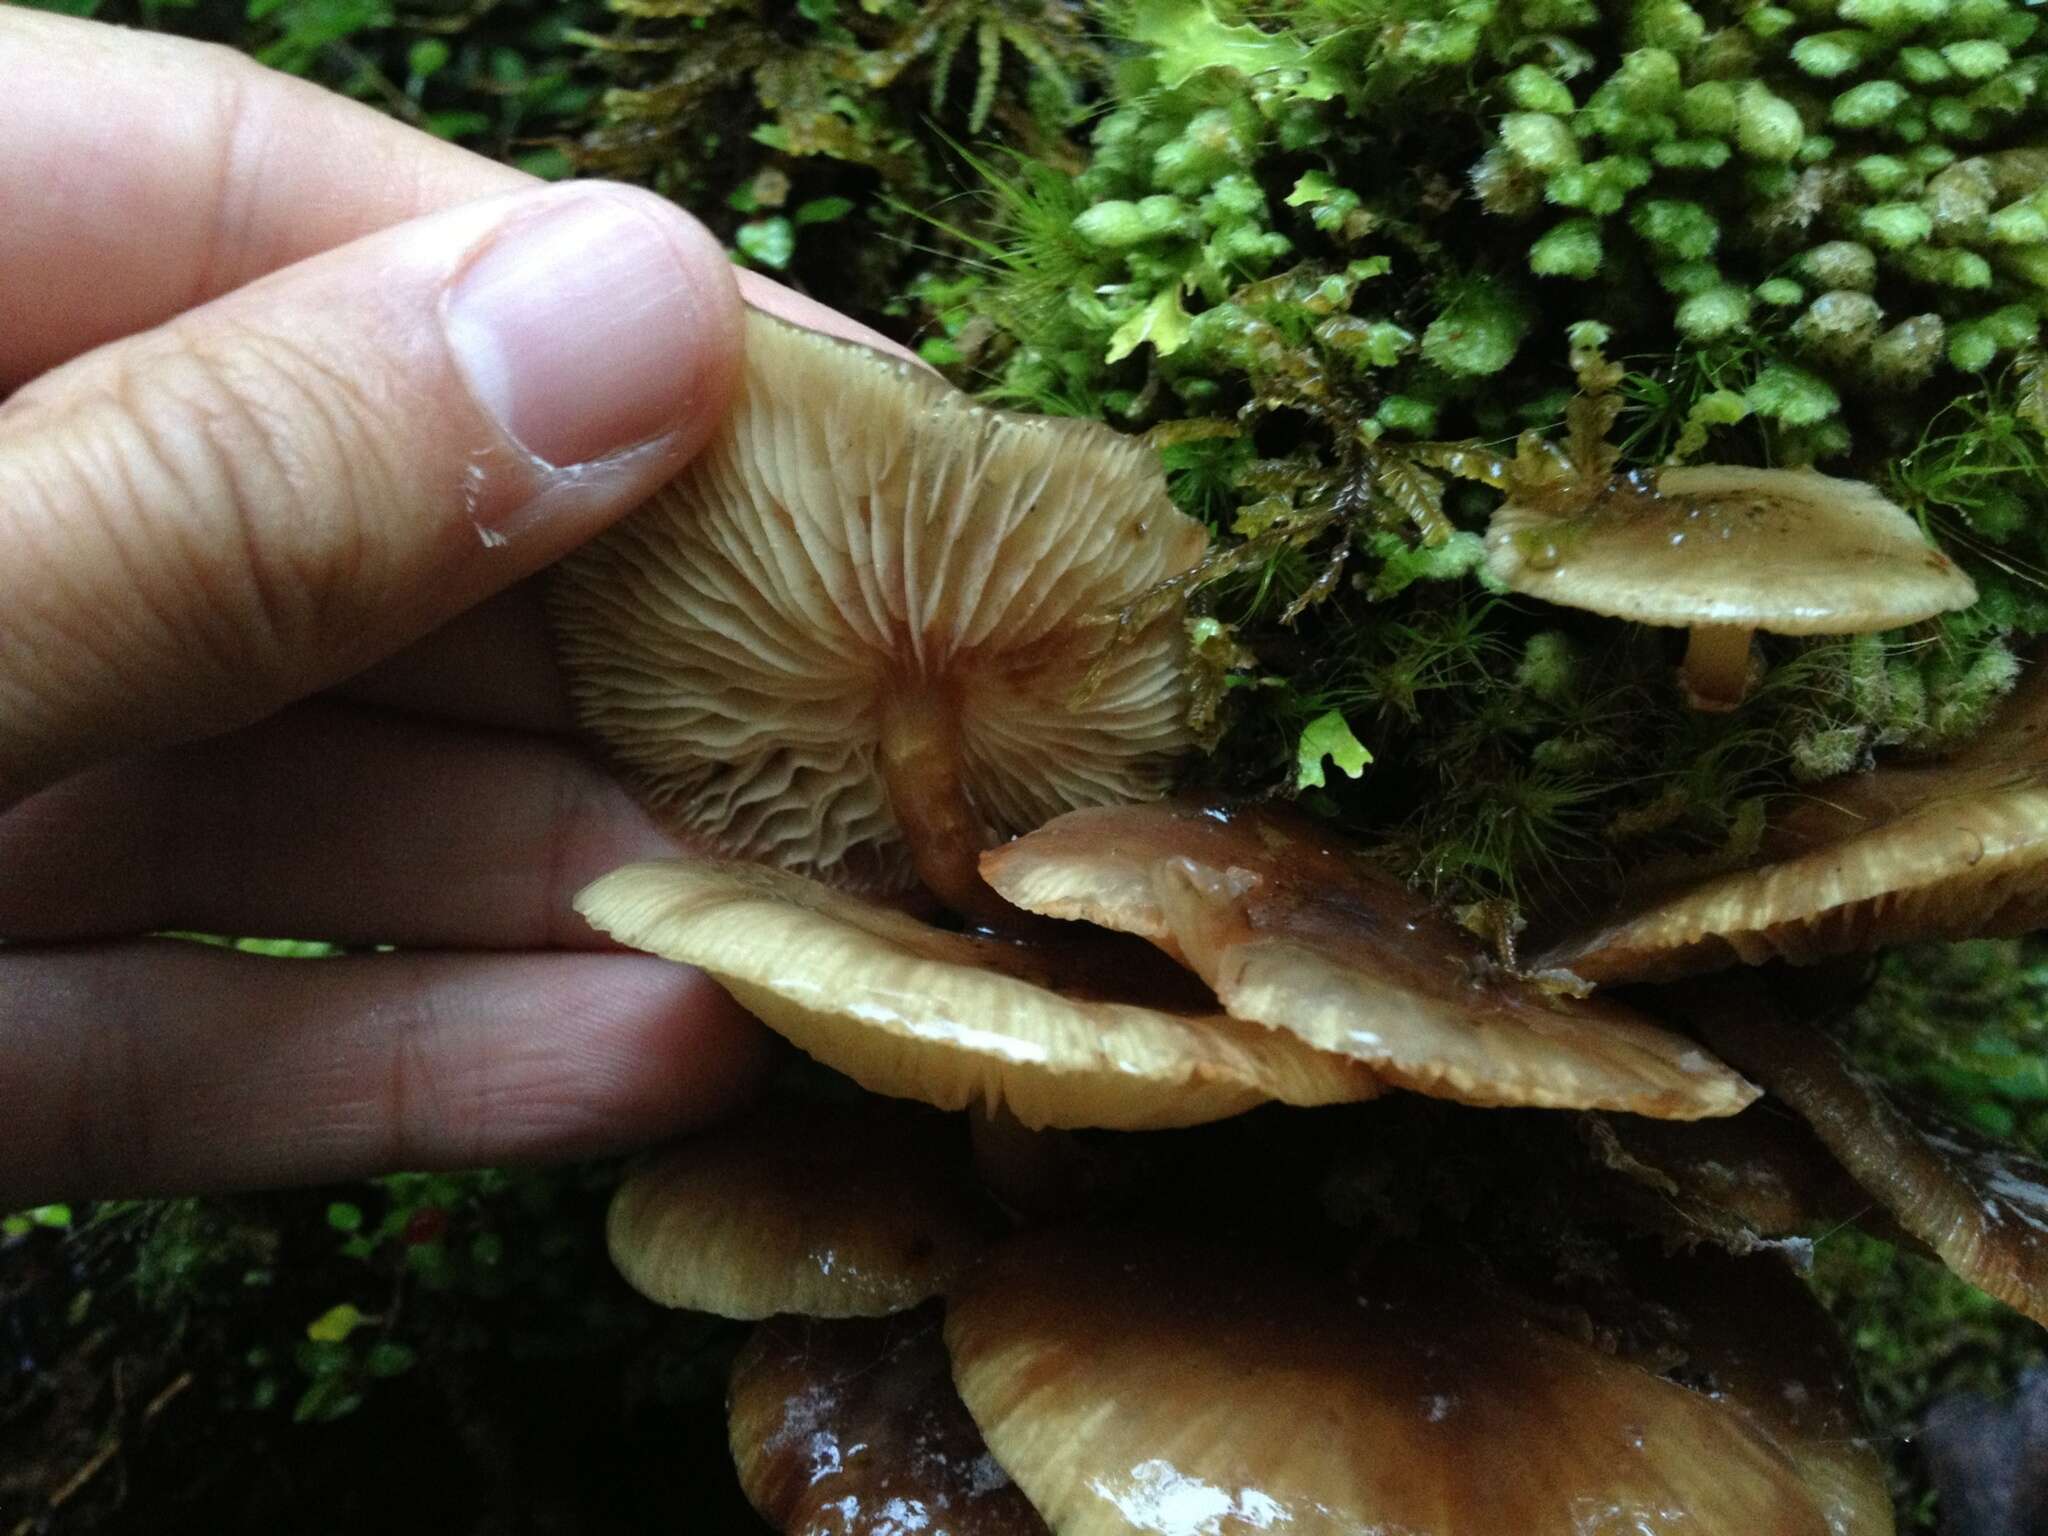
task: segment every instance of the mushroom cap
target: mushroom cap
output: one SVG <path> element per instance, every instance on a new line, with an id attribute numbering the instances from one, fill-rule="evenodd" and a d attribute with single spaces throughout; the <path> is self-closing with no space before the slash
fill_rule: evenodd
<path id="1" fill-rule="evenodd" d="M 1388 1082 L 1426 1094 L 1473 1104 L 1608 1109 L 1679 1119 L 1732 1114 L 1755 1098 L 1755 1090 L 1689 1040 L 1610 1000 L 1560 996 L 1494 967 L 1475 940 L 1395 879 L 1342 852 L 1308 824 L 1272 813 L 1170 803 L 1077 811 L 982 857 L 983 874 L 1001 895 L 1028 910 L 1139 934 L 1192 967 L 1213 988 L 1229 1014 L 1367 1065 Z"/>
<path id="2" fill-rule="evenodd" d="M 728 1427 L 733 1458 L 748 1499 L 768 1523 L 793 1536 L 902 1536 L 925 1531 L 952 1536 L 1046 1536 L 1047 1527 L 987 1449 L 952 1384 L 935 1308 L 880 1321 L 779 1318 L 756 1329 L 735 1362 L 728 1392 Z"/>
<path id="3" fill-rule="evenodd" d="M 1626 1116 L 1590 1116 L 1582 1123 L 1599 1164 L 1652 1192 L 1681 1229 L 1742 1253 L 1764 1244 L 1756 1240 L 1793 1236 L 1852 1223 L 1868 1213 L 1869 1198 L 1800 1120 L 1767 1100 L 1735 1116 L 1681 1123 Z"/>
<path id="4" fill-rule="evenodd" d="M 1802 1117 L 1857 1183 L 1887 1209 L 1907 1233 L 1923 1242 L 1959 1277 L 2038 1322 L 2048 1326 L 2048 1167 L 1939 1120 L 1921 1109 L 1896 1106 L 1873 1078 L 1851 1066 L 1836 1045 L 1821 1034 L 1788 1021 L 1747 989 L 1711 999 L 1698 1012 L 1706 1036 Z"/>
<path id="5" fill-rule="evenodd" d="M 1679 1319 L 1687 1378 L 1751 1421 L 1789 1456 L 1826 1517 L 1831 1536 L 1876 1536 L 1893 1530 L 1892 1503 L 1886 1474 L 1858 1410 L 1859 1390 L 1845 1348 L 1817 1297 L 1778 1257 L 1742 1258 L 1697 1251 L 1660 1265 L 1640 1278 L 1645 1293 Z"/>
<path id="6" fill-rule="evenodd" d="M 1495 512 L 1487 534 L 1487 571 L 1514 591 L 1556 604 L 1647 624 L 1761 629 L 1790 634 L 1845 634 L 1884 630 L 1969 605 L 1977 599 L 1973 581 L 1942 552 L 1930 546 L 1911 517 L 1866 484 L 1799 470 L 1690 466 L 1614 480 L 1591 504 L 1510 499 Z"/>
<path id="7" fill-rule="evenodd" d="M 1674 1382 L 1545 1325 L 1532 1310 L 1423 1264 L 1377 1272 L 1353 1289 L 1264 1255 L 1077 1234 L 1031 1233 L 1005 1240 L 948 1300 L 946 1334 L 957 1388 L 994 1453 L 1059 1536 L 1126 1536 L 1129 1531 L 1243 1533 L 1280 1529 L 1301 1536 L 1400 1531 L 1405 1536 L 1572 1536 L 1593 1529 L 1644 1533 L 1744 1532 L 1746 1536 L 1870 1536 L 1890 1530 L 1888 1500 L 1852 1507 L 1836 1486 L 1813 1486 L 1770 1416 Z M 1782 1394 L 1833 1390 L 1787 1365 L 1768 1384 Z"/>
<path id="8" fill-rule="evenodd" d="M 1180 626 L 1166 619 L 1128 636 L 1103 621 L 1152 587 L 1191 568 L 1206 550 L 1206 530 L 1170 506 L 1155 454 L 1098 423 L 1003 413 L 981 406 L 917 364 L 748 312 L 745 370 L 736 403 L 713 439 L 674 483 L 561 565 L 549 595 L 557 642 L 579 717 L 668 827 L 722 853 L 865 885 L 908 886 L 910 861 L 882 779 L 878 736 L 885 699 L 929 695 L 942 700 L 957 741 L 966 796 L 993 841 L 1072 807 L 1163 794 L 1172 758 L 1191 745 Z"/>
<path id="9" fill-rule="evenodd" d="M 941 930 L 819 883 L 760 866 L 703 861 L 667 861 L 626 866 L 580 892 L 575 905 L 597 927 L 633 947 L 702 968 L 761 1020 L 816 1058 L 875 1092 L 950 1108 L 1006 1109 L 1025 1125 L 1133 1129 L 1188 1125 L 1232 1115 L 1265 1101 L 1317 1104 L 1368 1099 L 1380 1091 L 1377 1078 L 1355 1063 L 1223 1016 L 1184 975 L 1148 973 L 1145 950 L 1116 959 L 1136 994 L 1192 992 L 1191 1007 L 1176 1011 L 1116 1000 L 1080 945 L 1043 948 Z"/>
<path id="10" fill-rule="evenodd" d="M 1669 979 L 1777 958 L 1801 964 L 1898 941 L 2028 933 L 2048 921 L 2048 768 L 1984 764 L 1973 760 L 1946 767 L 1884 769 L 1823 787 L 1821 800 L 1786 819 L 1772 845 L 1799 850 L 1775 862 L 1718 876 L 1641 904 L 1596 931 L 1553 949 L 1541 962 L 1597 983 Z"/>
<path id="11" fill-rule="evenodd" d="M 607 1239 L 614 1264 L 635 1289 L 660 1304 L 748 1320 L 789 1312 L 834 1318 L 879 1316 L 910 1308 L 938 1294 L 983 1249 L 998 1227 L 992 1209 L 972 1190 L 962 1127 L 903 1105 L 867 1102 L 855 1107 L 808 1104 L 775 1105 L 736 1124 L 684 1141 L 630 1175 L 615 1194 L 608 1214 Z"/>

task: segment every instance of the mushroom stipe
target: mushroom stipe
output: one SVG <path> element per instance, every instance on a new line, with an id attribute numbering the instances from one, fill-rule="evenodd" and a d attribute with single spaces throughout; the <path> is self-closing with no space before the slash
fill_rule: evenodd
<path id="1" fill-rule="evenodd" d="M 1076 806 L 1158 797 L 1168 787 L 1174 759 L 1194 743 L 1177 603 L 1136 634 L 1120 634 L 1109 617 L 1199 562 L 1207 531 L 1171 506 L 1155 453 L 1098 423 L 992 411 L 913 363 L 749 312 L 740 396 L 713 439 L 674 483 L 561 566 L 549 594 L 556 639 L 580 720 L 664 823 L 697 845 L 862 888 L 904 890 L 917 878 L 955 910 L 999 922 L 1011 914 L 982 887 L 974 862 L 982 848 Z"/>

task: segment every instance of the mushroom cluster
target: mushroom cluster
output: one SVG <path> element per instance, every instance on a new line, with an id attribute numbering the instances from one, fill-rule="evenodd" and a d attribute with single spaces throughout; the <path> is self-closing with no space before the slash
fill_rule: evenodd
<path id="1" fill-rule="evenodd" d="M 617 869 L 576 899 L 589 922 L 622 943 L 700 968 L 835 1078 L 825 1097 L 786 1094 L 750 1122 L 686 1143 L 631 1175 L 613 1203 L 609 1240 L 621 1272 L 655 1302 L 762 1322 L 736 1366 L 728 1408 L 735 1460 L 754 1506 L 785 1532 L 1114 1533 L 1720 1531 L 1854 1536 L 1891 1530 L 1886 1494 L 1824 1321 L 1781 1261 L 1788 1235 L 1866 1213 L 2037 1317 L 2048 1316 L 2048 1200 L 2040 1175 L 1903 1117 L 1822 1057 L 1819 1037 L 1733 994 L 1616 1000 L 1590 985 L 1639 973 L 1595 961 L 1628 945 L 1572 941 L 1525 973 L 1328 831 L 1272 809 L 1163 797 L 1189 733 L 1181 594 L 1207 537 L 1171 507 L 1145 449 L 1100 427 L 990 412 L 908 363 L 753 315 L 739 403 L 704 457 L 662 496 L 571 560 L 553 596 L 560 649 L 584 724 L 668 827 L 702 855 Z M 1504 1236 L 1432 1209 L 1366 1228 L 1299 1212 L 1313 1184 L 1252 1136 L 1229 1142 L 1231 1177 L 1261 1192 L 1218 1203 L 1178 1151 L 1149 1161 L 1135 1152 L 1273 1106 L 1317 1107 L 1384 1159 L 1414 1104 L 1514 1128 L 1499 1166 L 1560 1170 L 1506 1203 L 1528 1218 Z M 1800 495 L 1723 472 L 1685 493 L 1700 527 L 1735 545 L 1805 516 Z M 1927 607 L 1955 595 L 1919 545 Z M 1727 628 L 1774 622 L 1749 609 L 1699 621 Z M 1499 550 L 1528 543 L 1510 509 Z M 1576 1125 L 1568 1156 L 1543 1138 Z M 1427 1159 L 1399 1178 L 1429 1188 Z"/>

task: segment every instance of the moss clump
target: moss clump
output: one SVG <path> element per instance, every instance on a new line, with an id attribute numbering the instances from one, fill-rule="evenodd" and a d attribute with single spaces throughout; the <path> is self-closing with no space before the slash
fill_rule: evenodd
<path id="1" fill-rule="evenodd" d="M 789 279 L 844 311 L 884 324 L 904 307 L 934 235 L 912 210 L 930 211 L 956 190 L 965 174 L 956 140 L 992 135 L 1047 165 L 1073 169 L 1078 155 L 1066 135 L 1108 65 L 1076 10 L 1056 0 L 863 0 L 859 5 L 826 0 L 608 0 L 612 25 L 578 34 L 591 63 L 610 80 L 571 152 L 579 170 L 645 182 L 694 210 L 735 247 L 739 260 Z"/>

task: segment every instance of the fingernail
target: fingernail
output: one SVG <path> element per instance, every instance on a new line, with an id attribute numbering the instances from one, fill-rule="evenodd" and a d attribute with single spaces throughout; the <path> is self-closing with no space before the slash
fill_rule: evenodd
<path id="1" fill-rule="evenodd" d="M 558 204 L 512 218 L 454 280 L 443 304 L 448 342 L 477 402 L 528 452 L 556 467 L 586 463 L 674 430 L 688 410 L 703 349 L 700 300 L 664 211 L 616 194 L 571 190 L 552 194 Z"/>

